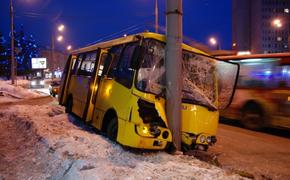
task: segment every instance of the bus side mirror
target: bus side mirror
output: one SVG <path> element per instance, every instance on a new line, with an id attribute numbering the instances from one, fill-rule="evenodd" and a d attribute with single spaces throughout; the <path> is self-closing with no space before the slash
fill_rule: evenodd
<path id="1" fill-rule="evenodd" d="M 136 46 L 133 53 L 131 62 L 130 66 L 131 68 L 136 70 L 137 69 L 138 69 L 140 64 L 140 60 L 142 60 L 144 56 L 145 50 L 146 49 L 142 46 Z"/>

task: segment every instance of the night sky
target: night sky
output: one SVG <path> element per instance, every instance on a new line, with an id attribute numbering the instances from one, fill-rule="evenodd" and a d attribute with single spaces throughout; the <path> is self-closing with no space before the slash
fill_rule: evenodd
<path id="1" fill-rule="evenodd" d="M 17 29 L 22 23 L 26 32 L 32 33 L 41 46 L 49 46 L 50 44 L 52 31 L 59 23 L 63 23 L 66 27 L 64 34 L 64 42 L 57 44 L 57 48 L 64 49 L 66 45 L 70 44 L 75 48 L 87 45 L 100 40 L 105 39 L 118 37 L 124 34 L 130 34 L 147 30 L 154 31 L 154 0 L 61 0 L 14 0 L 15 23 Z M 231 0 L 183 0 L 183 34 L 187 37 L 201 43 L 208 44 L 208 38 L 211 36 L 216 36 L 223 49 L 230 49 L 231 45 Z M 9 4 L 9 0 L 1 0 L 0 5 L 1 9 L 0 14 L 0 31 L 7 37 L 10 27 Z M 165 29 L 165 6 L 166 0 L 159 0 L 159 19 L 160 29 Z"/>

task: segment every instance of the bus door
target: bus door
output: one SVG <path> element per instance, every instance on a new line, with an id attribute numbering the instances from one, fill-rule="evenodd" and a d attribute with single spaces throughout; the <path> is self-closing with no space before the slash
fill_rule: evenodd
<path id="1" fill-rule="evenodd" d="M 132 104 L 131 103 L 132 89 L 134 73 L 134 70 L 130 68 L 131 59 L 136 45 L 135 43 L 131 43 L 126 45 L 121 45 L 115 46 L 111 48 L 107 57 L 104 64 L 104 68 L 101 79 L 99 84 L 99 88 L 96 96 L 96 100 L 94 113 L 93 124 L 96 128 L 101 129 L 102 123 L 103 118 L 106 111 L 110 109 L 115 109 L 118 113 L 117 115 L 119 119 L 128 120 L 129 118 Z"/>
<path id="2" fill-rule="evenodd" d="M 107 50 L 103 49 L 100 49 L 97 56 L 98 60 L 96 62 L 96 67 L 92 77 L 91 86 L 92 91 L 88 94 L 88 97 L 86 105 L 84 114 L 86 118 L 86 121 L 91 121 L 93 117 L 92 117 L 94 113 L 94 105 L 95 105 L 98 92 L 100 84 L 101 78 L 101 76 L 103 72 L 105 61 L 107 58 L 108 54 Z"/>
<path id="3" fill-rule="evenodd" d="M 98 51 L 89 51 L 91 52 L 86 52 L 79 55 L 77 59 L 76 68 L 76 73 L 71 76 L 70 87 L 69 85 L 69 90 L 72 100 L 72 112 L 79 116 L 80 117 L 85 119 L 86 118 L 86 114 L 87 102 L 90 98 L 91 93 L 92 93 L 94 78 L 95 67 L 96 67 L 98 63 L 97 58 Z"/>
<path id="4" fill-rule="evenodd" d="M 65 105 L 66 101 L 67 101 L 68 89 L 69 84 L 71 75 L 72 75 L 73 68 L 77 58 L 78 57 L 74 55 L 70 55 L 67 61 L 63 72 L 61 81 L 62 81 L 59 92 L 58 98 L 59 100 L 59 104 L 64 105 Z"/>

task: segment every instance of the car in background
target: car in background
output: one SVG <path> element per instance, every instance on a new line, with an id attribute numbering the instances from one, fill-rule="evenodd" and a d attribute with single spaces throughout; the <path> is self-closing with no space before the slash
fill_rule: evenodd
<path id="1" fill-rule="evenodd" d="M 50 95 L 54 97 L 58 94 L 60 85 L 60 80 L 55 80 L 51 81 L 51 82 L 49 86 L 49 91 Z"/>
<path id="2" fill-rule="evenodd" d="M 36 88 L 44 88 L 45 86 L 45 82 L 43 78 L 39 77 L 35 77 L 31 79 L 30 82 L 30 87 L 31 89 Z"/>

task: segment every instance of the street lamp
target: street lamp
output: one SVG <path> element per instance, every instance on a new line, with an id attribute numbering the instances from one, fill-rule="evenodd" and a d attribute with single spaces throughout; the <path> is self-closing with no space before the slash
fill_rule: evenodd
<path id="1" fill-rule="evenodd" d="M 276 20 L 275 18 L 272 22 L 272 25 L 276 28 L 281 28 L 282 27 L 282 23 L 281 19 L 276 18 Z"/>
<path id="2" fill-rule="evenodd" d="M 62 42 L 63 40 L 63 36 L 61 35 L 60 34 L 57 38 L 58 43 L 59 42 Z"/>
<path id="3" fill-rule="evenodd" d="M 59 32 L 63 32 L 65 27 L 62 23 L 61 25 L 58 26 L 58 30 Z"/>
<path id="4" fill-rule="evenodd" d="M 70 45 L 69 46 L 68 44 L 67 49 L 69 52 L 72 48 L 72 46 Z"/>
<path id="5" fill-rule="evenodd" d="M 209 37 L 209 41 L 210 45 L 215 46 L 218 51 L 219 49 L 219 45 L 217 39 L 215 37 L 211 37 L 210 39 Z"/>

